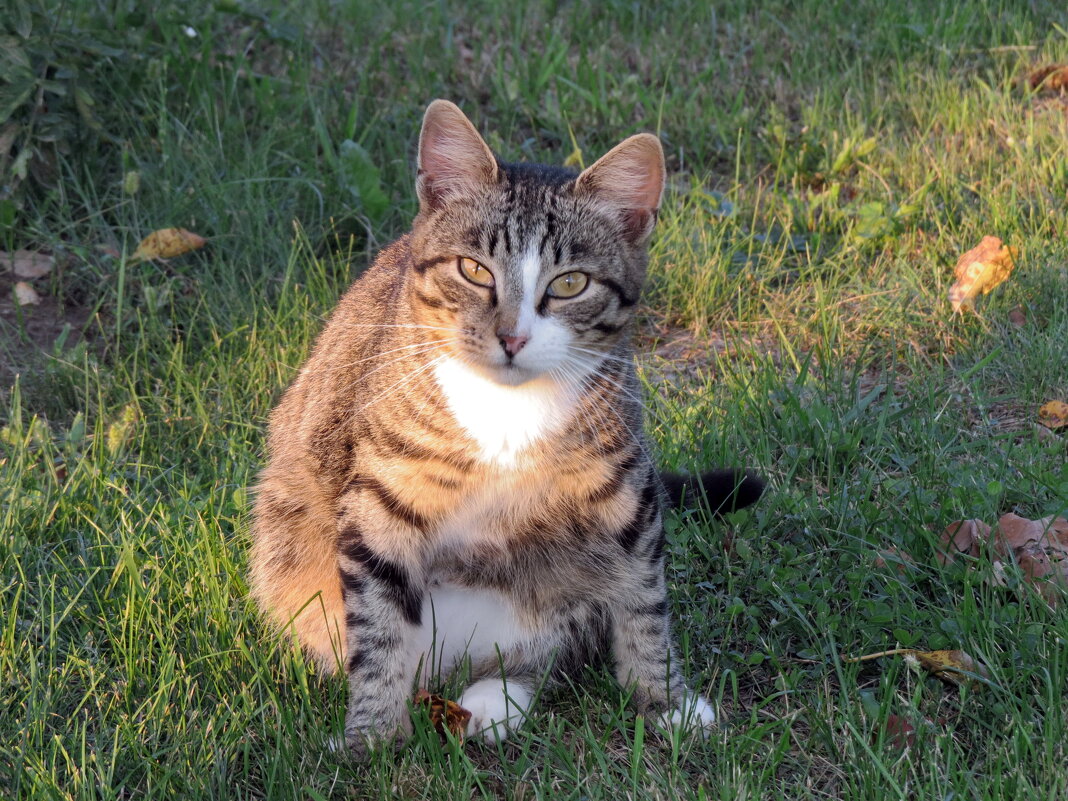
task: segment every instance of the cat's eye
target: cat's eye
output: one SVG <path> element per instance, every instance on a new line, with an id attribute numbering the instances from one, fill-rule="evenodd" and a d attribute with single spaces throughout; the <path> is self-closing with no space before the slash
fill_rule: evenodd
<path id="1" fill-rule="evenodd" d="M 495 281 L 493 275 L 486 267 L 474 260 L 462 256 L 459 260 L 459 269 L 461 273 L 466 279 L 479 286 L 490 287 L 494 286 Z"/>
<path id="2" fill-rule="evenodd" d="M 588 285 L 588 276 L 584 273 L 575 271 L 561 275 L 554 279 L 549 285 L 547 293 L 550 297 L 559 298 L 573 298 L 580 294 Z"/>

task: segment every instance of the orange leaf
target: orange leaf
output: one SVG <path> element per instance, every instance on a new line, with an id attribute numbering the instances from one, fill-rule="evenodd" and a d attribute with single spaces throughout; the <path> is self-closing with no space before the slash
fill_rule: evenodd
<path id="1" fill-rule="evenodd" d="M 955 312 L 959 312 L 963 307 L 971 307 L 979 293 L 987 294 L 1008 278 L 1014 268 L 1019 252 L 1017 248 L 1003 245 L 1002 240 L 994 236 L 984 236 L 979 245 L 960 257 L 954 271 L 956 281 L 949 291 L 949 298 Z"/>
<path id="2" fill-rule="evenodd" d="M 1062 92 L 1068 90 L 1068 65 L 1048 65 L 1031 71 L 1028 77 L 1028 82 L 1032 90 L 1056 92 Z"/>
<path id="3" fill-rule="evenodd" d="M 415 705 L 427 706 L 431 723 L 439 734 L 444 744 L 447 737 L 446 732 L 450 733 L 456 738 L 462 742 L 472 713 L 458 704 L 439 695 L 429 693 L 424 689 L 420 688 L 417 692 L 414 699 Z"/>
<path id="4" fill-rule="evenodd" d="M 129 260 L 130 263 L 153 259 L 162 259 L 173 258 L 203 247 L 207 241 L 202 237 L 185 229 L 177 228 L 167 228 L 155 231 L 143 239 Z"/>
<path id="5" fill-rule="evenodd" d="M 1038 413 L 1039 421 L 1048 428 L 1054 429 L 1068 426 L 1068 403 L 1059 400 L 1055 400 L 1047 403 L 1040 407 Z"/>

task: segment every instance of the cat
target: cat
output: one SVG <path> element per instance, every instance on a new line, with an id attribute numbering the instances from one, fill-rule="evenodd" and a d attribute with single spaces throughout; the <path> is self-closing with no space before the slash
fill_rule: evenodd
<path id="1" fill-rule="evenodd" d="M 250 582 L 252 594 L 272 624 L 292 634 L 325 671 L 343 667 L 350 685 L 344 739 L 362 757 L 380 741 L 400 741 L 412 730 L 407 708 L 414 686 L 441 672 L 468 668 L 471 682 L 458 702 L 472 713 L 467 734 L 502 740 L 524 719 L 539 683 L 577 675 L 588 665 L 609 663 L 639 712 L 658 715 L 663 725 L 711 726 L 713 707 L 685 683 L 672 643 L 664 565 L 663 495 L 706 494 L 712 508 L 748 506 L 762 494 L 762 480 L 743 471 L 723 470 L 694 479 L 658 477 L 645 440 L 631 338 L 665 179 L 664 153 L 655 135 L 634 134 L 584 171 L 499 161 L 457 105 L 438 99 L 426 109 L 419 141 L 416 189 L 420 206 L 411 231 L 387 247 L 341 299 L 307 361 L 269 418 L 269 461 L 260 477 L 253 516 Z"/>

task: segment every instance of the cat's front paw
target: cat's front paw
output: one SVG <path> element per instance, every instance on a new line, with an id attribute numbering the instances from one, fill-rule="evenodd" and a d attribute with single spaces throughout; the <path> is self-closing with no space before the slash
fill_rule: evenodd
<path id="1" fill-rule="evenodd" d="M 492 743 L 504 741 L 512 730 L 519 727 L 525 719 L 532 697 L 530 690 L 521 684 L 513 683 L 506 683 L 493 679 L 487 679 L 475 683 L 465 691 L 459 702 L 460 706 L 471 712 L 471 717 L 468 723 L 466 733 L 467 737 L 480 736 L 487 742 Z"/>
<path id="2" fill-rule="evenodd" d="M 657 722 L 661 727 L 670 731 L 677 729 L 696 732 L 706 737 L 716 721 L 715 709 L 701 694 L 687 695 L 680 705 L 674 709 L 664 712 L 658 717 Z"/>
<path id="3" fill-rule="evenodd" d="M 388 750 L 397 751 L 406 743 L 411 733 L 411 721 L 404 721 L 387 734 L 376 728 L 359 728 L 347 727 L 343 737 L 330 737 L 329 748 L 332 752 L 346 755 L 358 762 L 365 762 L 369 760 L 372 753 L 377 750 Z"/>

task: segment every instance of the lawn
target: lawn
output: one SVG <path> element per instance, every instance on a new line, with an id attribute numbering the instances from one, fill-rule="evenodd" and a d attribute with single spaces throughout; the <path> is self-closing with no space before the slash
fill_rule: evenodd
<path id="1" fill-rule="evenodd" d="M 14 0 L 0 20 L 0 170 L 0 251 L 35 249 L 55 256 L 53 270 L 32 282 L 43 303 L 18 307 L 10 275 L 0 275 L 0 793 L 4 798 L 531 799 L 1058 799 L 1068 797 L 1068 597 L 1050 606 L 1011 564 L 997 571 L 989 552 L 943 566 L 936 557 L 941 530 L 953 520 L 1068 515 L 1068 434 L 1035 426 L 1042 403 L 1068 399 L 1068 96 L 1029 87 L 1032 69 L 1068 61 L 1068 10 L 1061 0 L 723 0 L 719 2 L 385 2 L 176 2 Z M 415 210 L 412 163 L 421 110 L 436 96 L 459 102 L 502 158 L 586 165 L 629 133 L 657 131 L 668 155 L 669 187 L 654 243 L 640 339 L 650 432 L 667 467 L 747 464 L 768 477 L 769 491 L 758 506 L 718 521 L 692 510 L 669 519 L 669 585 L 688 674 L 721 709 L 720 725 L 707 740 L 663 736 L 628 710 L 623 692 L 601 673 L 544 698 L 528 725 L 503 746 L 441 744 L 422 726 L 407 749 L 358 767 L 326 746 L 343 725 L 344 682 L 321 675 L 263 629 L 246 595 L 249 487 L 262 460 L 265 419 L 339 295 L 381 247 L 406 229 Z M 991 234 L 1020 250 L 1012 277 L 961 315 L 947 300 L 957 257 Z M 893 648 L 962 649 L 988 667 L 989 679 L 956 688 L 894 656 L 854 663 L 850 658 Z M 166 262 L 129 259 L 143 235 L 177 225 L 208 238 L 204 249 Z"/>

